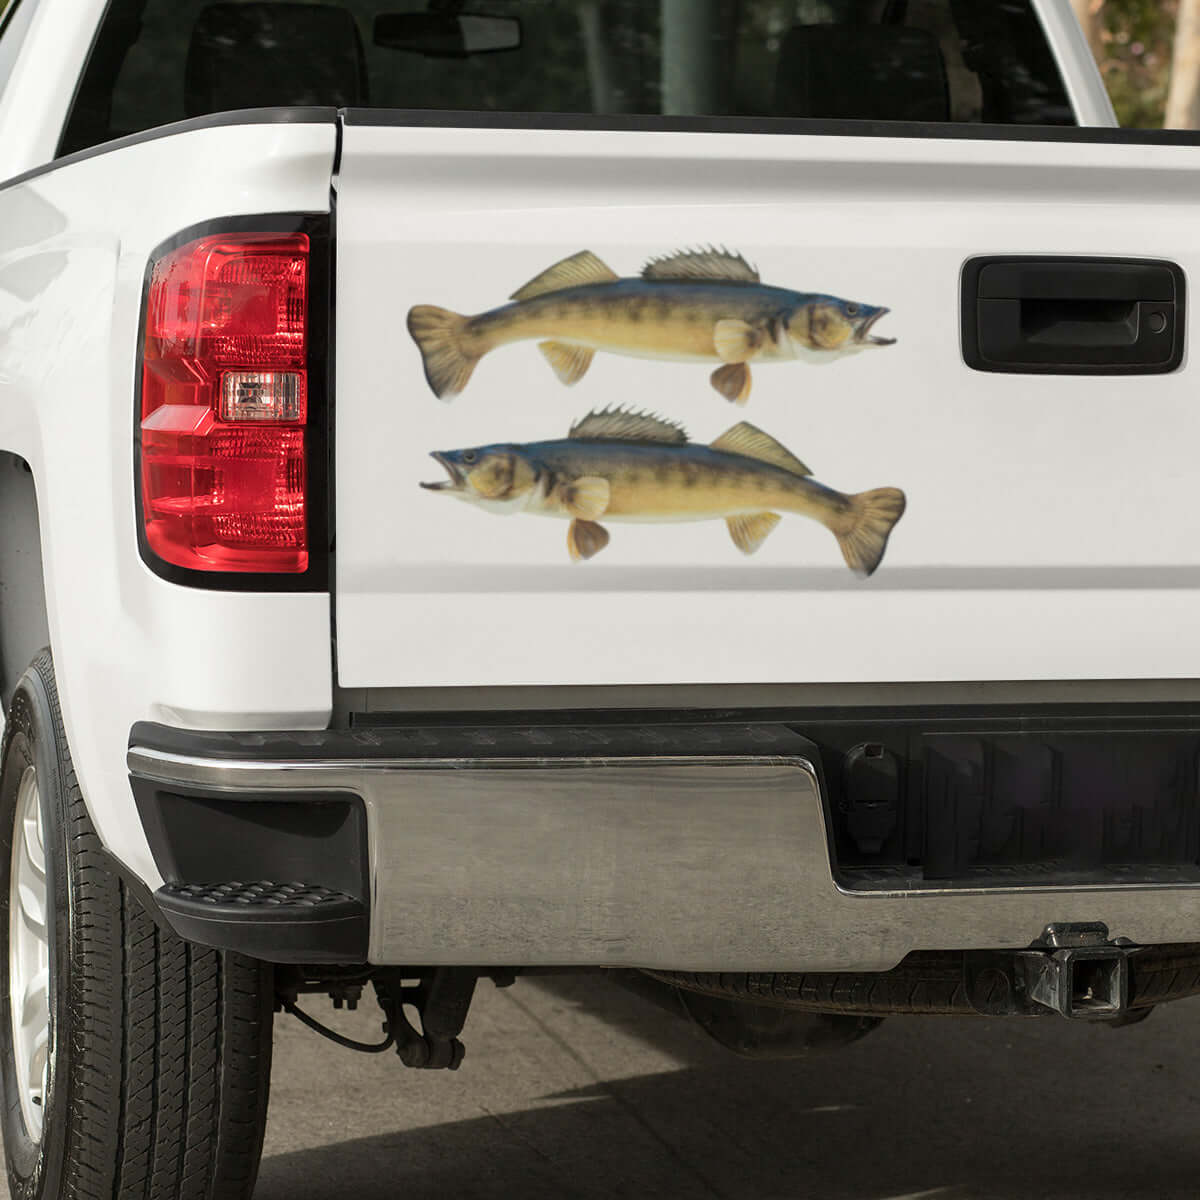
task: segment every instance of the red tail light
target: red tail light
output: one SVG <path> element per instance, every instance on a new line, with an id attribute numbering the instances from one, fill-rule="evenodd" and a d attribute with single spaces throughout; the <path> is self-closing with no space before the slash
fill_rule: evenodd
<path id="1" fill-rule="evenodd" d="M 142 518 L 147 545 L 157 557 L 176 566 L 202 571 L 300 573 L 308 569 L 306 460 L 308 281 L 309 238 L 304 234 L 218 234 L 188 243 L 159 260 L 152 269 L 145 320 L 140 430 Z"/>

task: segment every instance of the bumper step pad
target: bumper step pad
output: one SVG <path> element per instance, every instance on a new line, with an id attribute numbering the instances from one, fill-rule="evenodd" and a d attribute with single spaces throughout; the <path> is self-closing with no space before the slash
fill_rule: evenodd
<path id="1" fill-rule="evenodd" d="M 166 919 L 181 937 L 208 945 L 217 945 L 269 961 L 298 961 L 310 950 L 313 962 L 328 961 L 331 954 L 343 961 L 356 955 L 365 959 L 367 938 L 367 911 L 362 902 L 344 893 L 319 885 L 296 882 L 263 881 L 167 884 L 157 890 L 156 899 Z"/>

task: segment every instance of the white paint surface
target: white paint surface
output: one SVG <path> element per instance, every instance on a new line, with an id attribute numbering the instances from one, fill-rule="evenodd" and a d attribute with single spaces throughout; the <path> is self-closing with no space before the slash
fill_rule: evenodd
<path id="1" fill-rule="evenodd" d="M 0 192 L 0 445 L 28 461 L 37 487 L 50 635 L 72 757 L 93 819 L 105 844 L 145 880 L 158 879 L 132 800 L 124 758 L 131 726 L 140 719 L 199 729 L 322 728 L 331 709 L 329 595 L 213 592 L 177 586 L 154 576 L 139 558 L 135 522 L 133 450 L 134 402 L 143 278 L 151 254 L 162 241 L 199 222 L 252 212 L 327 211 L 336 130 L 329 124 L 224 127 L 158 139 L 66 166 Z"/>
<path id="2" fill-rule="evenodd" d="M 1191 274 L 1200 264 L 1200 152 L 1194 148 L 847 138 L 380 128 L 347 127 L 338 188 L 338 672 L 344 686 L 1161 678 L 1200 675 L 1200 650 L 1190 619 L 1200 595 L 1200 524 L 1194 499 L 1197 414 L 1194 368 L 1135 378 L 982 374 L 964 366 L 959 343 L 960 268 L 978 254 L 1105 255 L 1173 259 Z M 770 283 L 893 307 L 877 331 L 900 342 L 819 367 L 797 362 L 756 366 L 750 405 L 738 411 L 710 389 L 707 367 L 597 355 L 589 374 L 570 390 L 556 379 L 531 342 L 487 354 L 463 394 L 448 404 L 432 396 L 404 320 L 411 305 L 428 302 L 471 314 L 491 308 L 555 260 L 588 247 L 623 276 L 670 249 L 711 242 L 743 251 Z M 814 522 L 790 515 L 753 558 L 741 557 L 721 524 L 612 526 L 612 544 L 590 563 L 568 561 L 565 523 L 527 515 L 498 517 L 416 486 L 443 475 L 428 451 L 561 437 L 584 412 L 617 403 L 677 417 L 705 443 L 743 417 L 803 457 L 819 480 L 844 491 L 899 485 L 910 502 L 877 576 L 859 582 L 844 568 L 833 536 Z"/>

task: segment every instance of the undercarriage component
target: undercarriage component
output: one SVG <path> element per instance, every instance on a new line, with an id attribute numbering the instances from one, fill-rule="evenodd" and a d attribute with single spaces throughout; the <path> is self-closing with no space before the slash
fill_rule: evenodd
<path id="1" fill-rule="evenodd" d="M 1125 1015 L 1130 1010 L 1130 963 L 1132 955 L 1142 952 L 1141 948 L 1108 939 L 1108 929 L 1102 924 L 1048 926 L 1036 947 L 1009 955 L 970 954 L 964 959 L 964 974 L 972 1004 L 984 1015 L 1011 1015 L 1025 1011 L 1036 1005 L 1070 1019 L 1111 1020 Z"/>
<path id="2" fill-rule="evenodd" d="M 742 1057 L 759 1060 L 804 1058 L 853 1043 L 881 1025 L 880 1017 L 806 1012 L 700 993 L 667 984 L 640 971 L 620 971 L 614 975 L 622 985 L 674 1014 L 688 1019 L 723 1047 Z"/>
<path id="3" fill-rule="evenodd" d="M 412 1068 L 458 1070 L 465 1053 L 460 1037 L 481 971 L 471 968 L 439 968 L 422 971 L 407 968 L 331 967 L 308 968 L 283 966 L 276 967 L 276 1010 L 288 1012 L 317 1033 L 348 1049 L 377 1054 L 394 1046 L 403 1064 Z M 353 1040 L 329 1028 L 296 1005 L 300 994 L 328 994 L 334 1008 L 356 1009 L 364 986 L 371 983 L 385 1018 L 382 1027 L 385 1039 L 374 1044 Z M 510 970 L 487 971 L 498 987 L 510 986 L 516 975 Z M 416 1011 L 421 1026 L 418 1030 L 405 1013 L 406 1005 Z"/>
<path id="4" fill-rule="evenodd" d="M 1146 947 L 1036 945 L 1028 950 L 915 952 L 890 972 L 832 974 L 775 972 L 728 973 L 648 972 L 654 979 L 689 992 L 800 1012 L 874 1016 L 897 1014 L 1035 1016 L 1055 1013 L 1129 1025 L 1133 1016 L 1160 1003 L 1200 994 L 1200 943 L 1185 943 Z"/>
<path id="5" fill-rule="evenodd" d="M 295 1017 L 313 1031 L 340 1046 L 357 1052 L 373 1054 L 385 1052 L 394 1045 L 395 1039 L 389 1031 L 383 1041 L 376 1043 L 367 1043 L 346 1037 L 317 1020 L 291 1002 L 283 1004 L 284 1011 Z"/>
<path id="6" fill-rule="evenodd" d="M 313 1031 L 345 1048 L 365 1053 L 380 1053 L 390 1048 L 394 1041 L 390 1034 L 380 1043 L 366 1043 L 349 1038 L 328 1027 L 297 1006 L 300 994 L 327 994 L 334 1008 L 356 1010 L 364 987 L 370 978 L 370 968 L 327 966 L 320 968 L 317 974 L 308 974 L 303 967 L 279 965 L 275 969 L 275 1010 L 287 1012 Z"/>
<path id="7" fill-rule="evenodd" d="M 300 995 L 314 995 L 327 994 L 335 1009 L 347 1008 L 352 1012 L 357 1008 L 363 989 L 371 979 L 372 968 L 365 966 L 341 966 L 330 964 L 308 967 L 279 964 L 274 967 L 276 1011 L 286 1010 L 289 1004 L 295 1004 Z"/>
<path id="8" fill-rule="evenodd" d="M 458 1070 L 466 1051 L 458 1035 L 462 1032 L 480 972 L 472 968 L 437 968 L 419 978 L 416 984 L 407 983 L 413 974 L 397 968 L 378 972 L 373 980 L 379 1002 L 387 1017 L 385 1029 L 395 1042 L 397 1053 L 405 1066 L 420 1069 Z M 419 1031 L 408 1019 L 404 1011 L 406 1005 L 415 1008 L 419 1016 L 421 1027 Z"/>

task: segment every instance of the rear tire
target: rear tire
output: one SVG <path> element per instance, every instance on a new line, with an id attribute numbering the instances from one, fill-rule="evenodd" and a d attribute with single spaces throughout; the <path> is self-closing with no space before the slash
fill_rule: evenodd
<path id="1" fill-rule="evenodd" d="M 265 1125 L 270 1073 L 273 976 L 267 964 L 191 945 L 157 924 L 132 891 L 110 870 L 77 785 L 64 735 L 49 652 L 42 652 L 20 680 L 9 709 L 0 768 L 0 922 L 6 946 L 0 957 L 0 1069 L 3 1073 L 3 1133 L 10 1193 L 17 1200 L 248 1200 L 255 1184 Z M 20 845 L 30 822 L 15 830 L 23 797 L 28 818 L 30 778 L 36 780 L 41 816 L 48 961 L 48 1039 L 42 1096 L 37 1099 L 40 1060 L 31 1061 L 20 1012 L 38 1013 L 23 996 L 37 996 L 23 977 L 36 957 L 19 945 L 24 910 L 38 911 L 28 880 L 36 880 L 37 837 L 30 855 Z M 14 863 L 24 890 L 13 894 Z"/>

